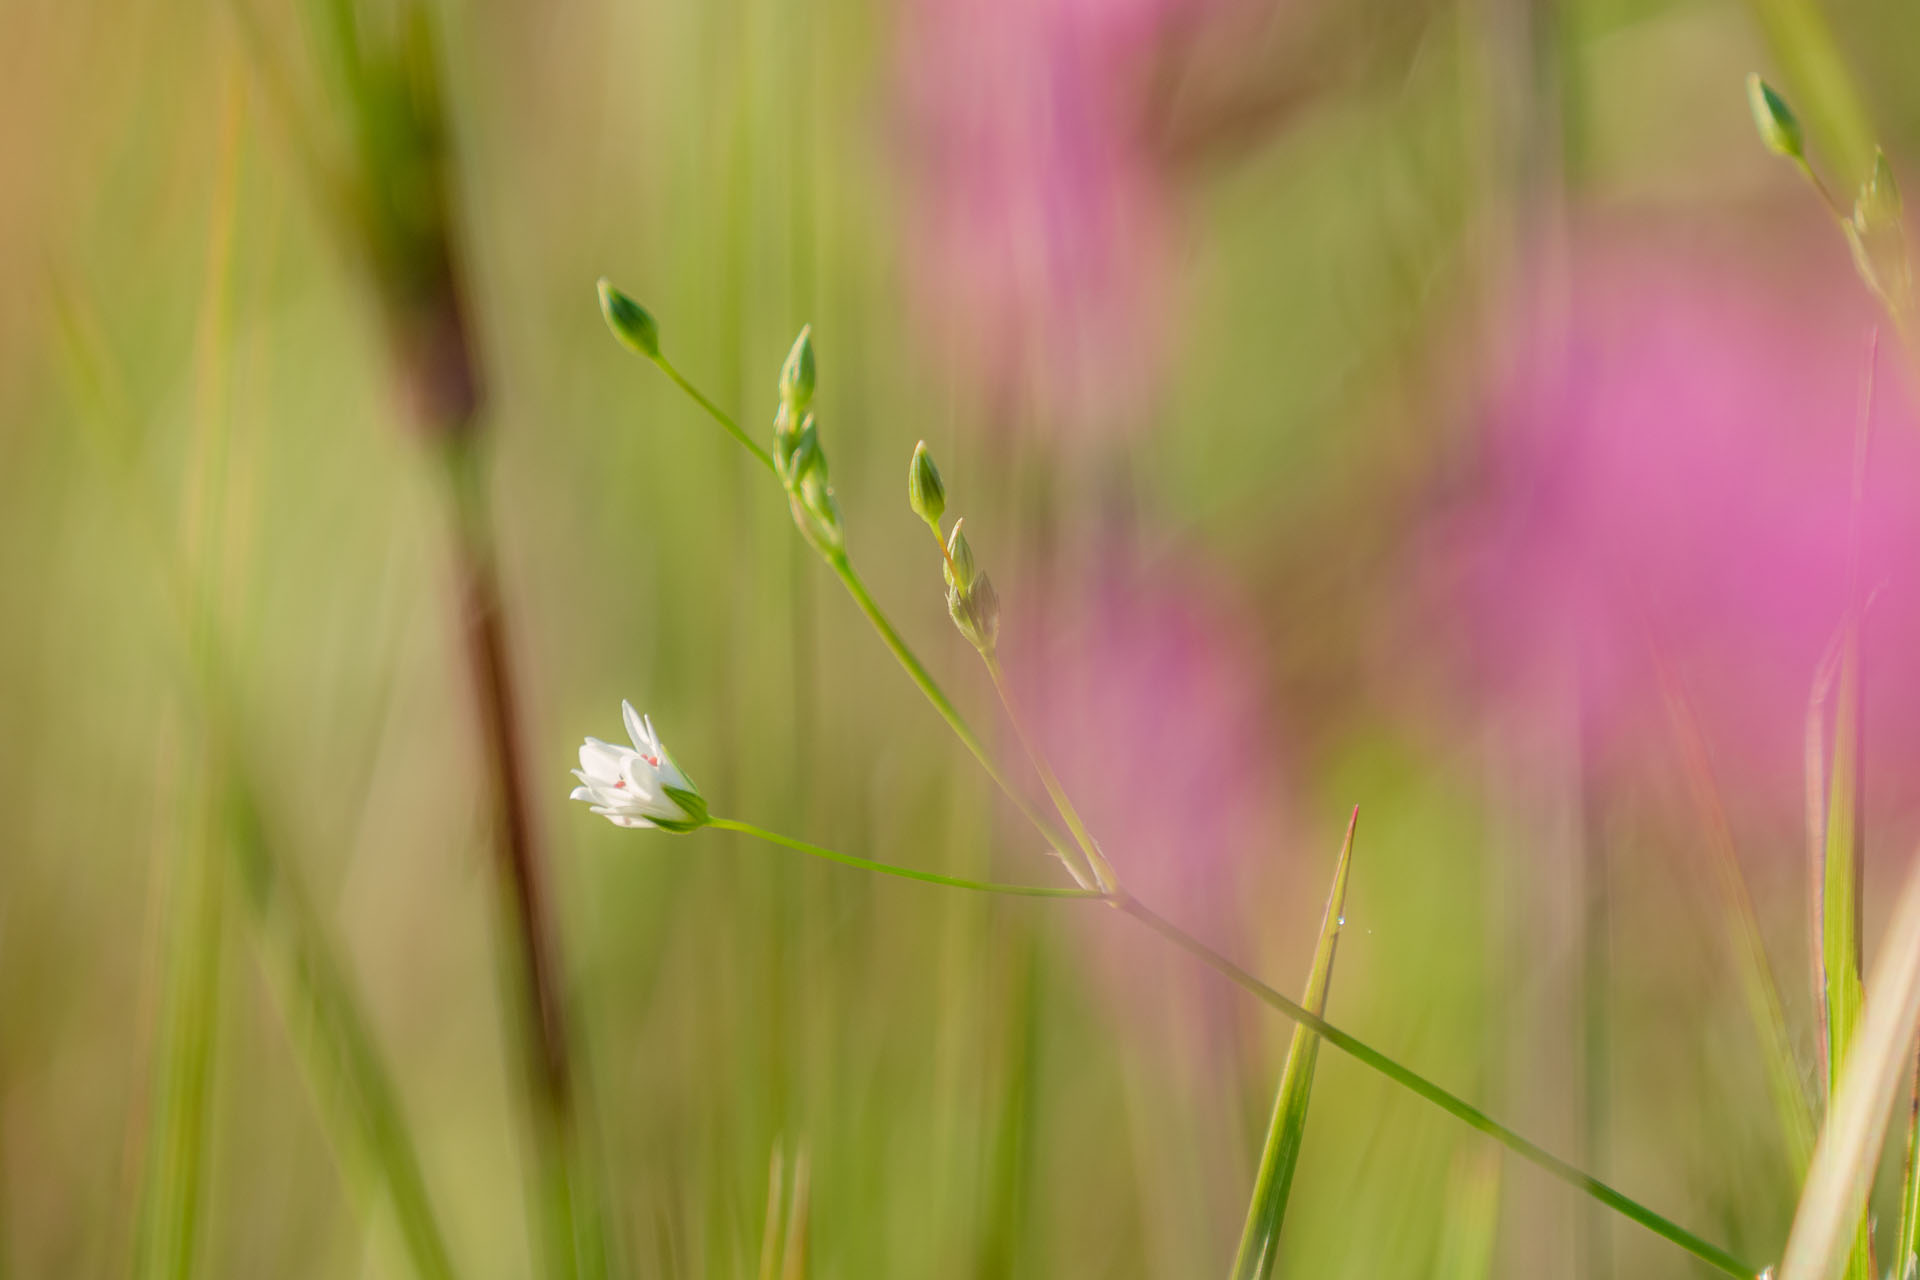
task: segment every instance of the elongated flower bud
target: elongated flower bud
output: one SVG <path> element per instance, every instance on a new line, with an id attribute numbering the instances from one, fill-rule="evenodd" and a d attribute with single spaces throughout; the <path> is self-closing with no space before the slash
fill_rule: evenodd
<path id="1" fill-rule="evenodd" d="M 809 324 L 800 331 L 782 367 L 779 383 L 779 395 L 783 405 L 789 407 L 797 415 L 805 412 L 812 400 L 816 376 Z"/>
<path id="2" fill-rule="evenodd" d="M 910 464 L 908 494 L 910 507 L 922 519 L 937 530 L 946 505 L 944 482 L 925 444 L 922 440 L 917 445 Z"/>
<path id="3" fill-rule="evenodd" d="M 638 303 L 602 277 L 597 283 L 602 312 L 608 326 L 618 340 L 636 352 L 650 359 L 657 359 L 660 353 L 658 327 L 652 316 Z"/>
<path id="4" fill-rule="evenodd" d="M 964 532 L 964 518 L 956 522 L 947 544 L 948 562 L 943 569 L 949 588 L 964 593 L 972 587 L 978 575 L 973 553 Z"/>
<path id="5" fill-rule="evenodd" d="M 1757 130 L 1764 145 L 1780 157 L 1804 160 L 1804 138 L 1800 123 L 1780 95 L 1755 73 L 1747 77 L 1749 104 Z"/>

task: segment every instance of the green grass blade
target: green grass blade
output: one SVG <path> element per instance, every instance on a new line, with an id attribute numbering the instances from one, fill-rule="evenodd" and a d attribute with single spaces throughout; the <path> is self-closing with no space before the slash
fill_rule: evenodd
<path id="1" fill-rule="evenodd" d="M 1910 1280 L 1920 1272 L 1920 1178 L 1916 1178 L 1917 1161 L 1920 1157 L 1920 1062 L 1915 1063 L 1909 1112 L 1905 1167 L 1901 1201 L 1901 1211 L 1890 1273 L 1894 1280 Z"/>
<path id="2" fill-rule="evenodd" d="M 322 919 L 267 840 L 251 787 L 243 774 L 233 773 L 227 790 L 228 814 L 244 887 L 271 987 L 352 1188 L 370 1210 L 383 1192 L 391 1207 L 414 1273 L 424 1280 L 451 1280 L 456 1273 L 429 1198 L 417 1153 L 394 1086 L 379 1055 L 368 1018 Z"/>
<path id="3" fill-rule="evenodd" d="M 155 1064 L 155 1098 L 136 1226 L 133 1274 L 139 1277 L 186 1277 L 195 1273 L 206 1177 L 209 1100 L 219 1023 L 223 932 L 222 867 L 205 826 L 204 804 L 181 824 L 167 896 L 159 1048 Z"/>
<path id="4" fill-rule="evenodd" d="M 1235 1280 L 1262 1280 L 1271 1274 L 1277 1252 L 1277 1243 L 1305 1129 L 1319 1037 L 1304 1026 L 1296 1026 L 1282 1073 L 1243 1232 L 1231 1273 Z M 1339 930 L 1344 923 L 1343 913 L 1358 809 L 1353 809 L 1339 855 L 1321 929 L 1302 1003 L 1316 1014 L 1324 1013 Z"/>
<path id="5" fill-rule="evenodd" d="M 1837 1109 L 1839 1087 L 1847 1073 L 1846 1056 L 1855 1039 L 1863 1002 L 1860 902 L 1864 846 L 1864 711 L 1860 637 L 1862 613 L 1858 570 L 1860 509 L 1873 399 L 1877 333 L 1870 348 L 1862 385 L 1855 442 L 1847 573 L 1847 611 L 1842 628 L 1837 679 L 1816 915 L 1820 941 L 1820 996 L 1826 1034 L 1828 1122 L 1831 1127 Z M 1847 1280 L 1873 1280 L 1871 1229 L 1863 1203 L 1855 1227 L 1846 1270 Z"/>
<path id="6" fill-rule="evenodd" d="M 1827 1121 L 1820 1137 L 1778 1274 L 1780 1280 L 1832 1280 L 1855 1263 L 1858 1236 L 1880 1150 L 1900 1084 L 1911 1068 L 1916 1031 L 1920 1031 L 1920 864 L 1909 871 L 1873 972 L 1874 1001 L 1868 1005 L 1845 1055 Z"/>
<path id="7" fill-rule="evenodd" d="M 161 1000 L 153 1108 L 134 1238 L 133 1273 L 140 1277 L 186 1277 L 196 1273 L 209 1159 L 209 1116 L 220 1016 L 224 914 L 218 823 L 209 818 L 209 775 L 195 773 L 187 784 L 189 793 L 165 879 Z M 191 661 L 201 670 L 210 660 L 221 583 L 218 551 L 225 538 L 230 440 L 227 357 L 231 339 L 231 287 L 245 99 L 237 68 L 225 72 L 215 180 L 210 200 L 208 245 L 195 342 L 195 405 L 188 485 L 181 512 L 181 560 L 192 583 L 189 610 Z M 202 753 L 212 777 L 219 773 L 216 752 Z"/>

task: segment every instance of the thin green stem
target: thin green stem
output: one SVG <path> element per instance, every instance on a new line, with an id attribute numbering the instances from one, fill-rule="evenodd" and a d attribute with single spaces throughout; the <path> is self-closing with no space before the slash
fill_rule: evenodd
<path id="1" fill-rule="evenodd" d="M 845 866 L 919 882 L 972 891 L 1025 897 L 1102 899 L 1107 895 L 1096 889 L 1020 885 L 977 881 L 946 876 L 859 857 L 796 839 L 746 822 L 712 816 L 707 826 L 736 832 Z"/>
<path id="2" fill-rule="evenodd" d="M 778 473 L 772 458 L 767 451 L 746 434 L 733 418 L 721 409 L 678 371 L 665 354 L 653 356 L 654 362 L 676 386 L 691 398 L 731 436 L 754 456 L 768 471 L 777 477 Z"/>
<path id="3" fill-rule="evenodd" d="M 1468 1124 L 1551 1176 L 1587 1194 L 1718 1269 L 1735 1276 L 1754 1277 L 1760 1271 L 1535 1144 L 1476 1107 L 1340 1029 L 1267 984 L 1129 895 L 1111 899 L 1116 907 L 1299 1024 L 1319 1035 L 1323 1041 Z"/>
<path id="4" fill-rule="evenodd" d="M 1118 883 L 1111 867 L 1094 841 L 1043 751 L 1026 731 L 1009 690 L 996 655 L 992 650 L 982 650 L 981 656 L 1016 737 L 1060 815 L 1067 825 L 1100 886 L 1110 891 L 1117 888 Z"/>
<path id="5" fill-rule="evenodd" d="M 1075 863 L 1068 851 L 1068 841 L 1022 792 L 1015 788 L 946 694 L 902 638 L 876 603 L 844 553 L 829 558 L 829 563 L 853 599 L 907 674 L 993 781 L 1036 828 L 1083 889 L 1097 886 L 1097 877 L 1091 879 Z"/>

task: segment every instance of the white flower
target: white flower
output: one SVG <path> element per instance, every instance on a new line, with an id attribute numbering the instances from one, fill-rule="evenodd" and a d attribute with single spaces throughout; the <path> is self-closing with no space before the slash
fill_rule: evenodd
<path id="1" fill-rule="evenodd" d="M 654 827 L 677 832 L 691 831 L 707 822 L 707 808 L 696 787 L 671 760 L 648 719 L 640 716 L 628 702 L 622 702 L 623 718 L 633 744 L 632 749 L 588 737 L 579 752 L 581 768 L 573 771 L 583 784 L 572 791 L 569 798 L 590 803 L 592 812 L 621 827 L 639 828 Z"/>

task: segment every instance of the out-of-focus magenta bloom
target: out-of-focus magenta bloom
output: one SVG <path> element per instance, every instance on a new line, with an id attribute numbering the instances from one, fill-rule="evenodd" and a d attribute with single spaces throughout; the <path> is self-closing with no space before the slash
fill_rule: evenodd
<path id="1" fill-rule="evenodd" d="M 1809 244 L 1803 257 L 1827 271 L 1818 284 L 1768 271 L 1777 259 L 1711 262 L 1696 244 L 1681 253 L 1641 243 L 1589 242 L 1573 254 L 1566 324 L 1533 329 L 1492 427 L 1482 485 L 1451 533 L 1428 548 L 1468 590 L 1451 597 L 1494 684 L 1552 670 L 1578 675 L 1581 713 L 1597 763 L 1671 770 L 1675 755 L 1654 654 L 1686 689 L 1723 776 L 1743 806 L 1789 816 L 1800 802 L 1803 728 L 1813 674 L 1839 628 L 1845 597 L 1855 431 L 1872 314 L 1851 284 L 1843 251 Z M 1870 788 L 1905 806 L 1918 797 L 1913 768 L 1920 763 L 1920 453 L 1898 349 L 1890 336 L 1881 344 L 1871 449 L 1860 519 L 1861 574 L 1873 597 L 1866 633 Z"/>
<path id="2" fill-rule="evenodd" d="M 912 0 L 903 25 L 904 156 L 916 179 L 909 252 L 924 327 L 953 357 L 958 372 L 981 379 L 996 401 L 1032 407 L 1050 426 L 1105 428 L 1144 421 L 1163 361 L 1171 213 L 1162 172 L 1142 134 L 1152 54 L 1176 17 L 1208 0 Z"/>
<path id="3" fill-rule="evenodd" d="M 1076 596 L 1052 598 L 1047 619 L 1037 621 L 1026 604 L 1011 608 L 1003 655 L 1025 716 L 1122 882 L 1144 900 L 1227 946 L 1248 856 L 1281 846 L 1285 787 L 1271 706 L 1261 691 L 1257 629 L 1188 557 L 1150 570 L 1126 563 L 1122 552 Z M 1164 956 L 1094 919 L 1106 967 L 1131 993 L 1165 984 L 1169 972 Z M 1144 1010 L 1164 1030 L 1164 1010 Z"/>

